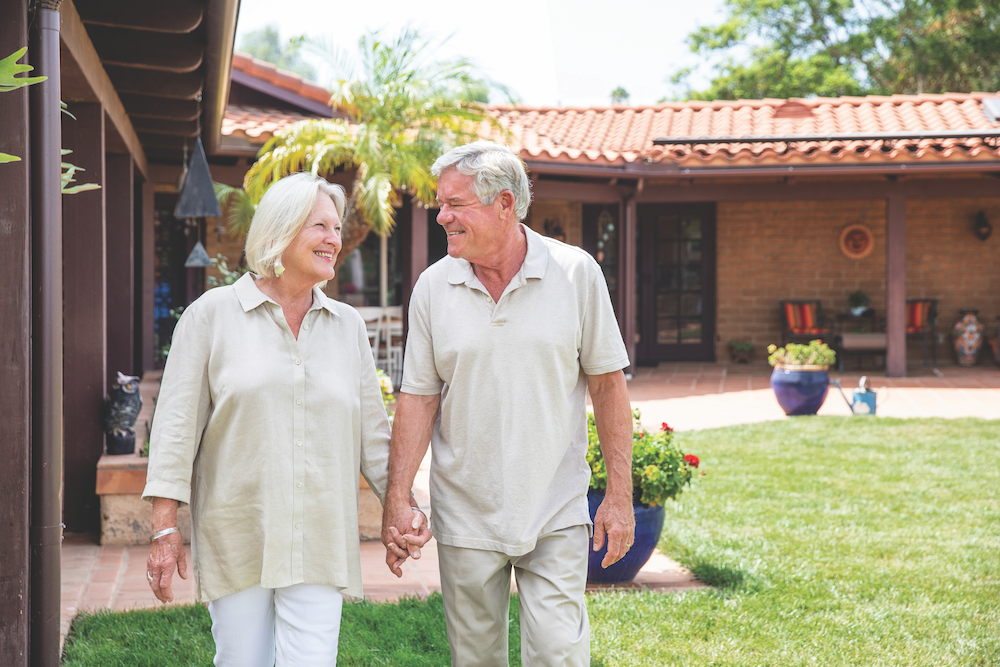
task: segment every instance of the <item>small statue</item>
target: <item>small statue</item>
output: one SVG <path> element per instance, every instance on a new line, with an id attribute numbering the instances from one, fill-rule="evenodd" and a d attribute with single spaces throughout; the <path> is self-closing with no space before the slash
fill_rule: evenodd
<path id="1" fill-rule="evenodd" d="M 135 451 L 135 438 L 134 425 L 138 417 L 142 404 L 142 400 L 139 389 L 140 378 L 136 376 L 129 376 L 119 372 L 116 384 L 111 387 L 109 392 L 110 396 L 105 398 L 102 407 L 102 424 L 107 436 L 107 454 L 129 454 Z"/>

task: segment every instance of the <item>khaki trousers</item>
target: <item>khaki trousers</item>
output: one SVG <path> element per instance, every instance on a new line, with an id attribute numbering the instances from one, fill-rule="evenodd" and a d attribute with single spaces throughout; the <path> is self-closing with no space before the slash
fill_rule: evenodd
<path id="1" fill-rule="evenodd" d="M 588 527 L 580 525 L 539 537 L 534 551 L 516 558 L 498 552 L 438 545 L 439 567 L 452 663 L 456 667 L 506 667 L 508 663 L 508 622 L 511 568 L 518 586 L 521 632 L 521 655 L 523 667 L 587 667 L 590 663 L 590 638 L 585 596 L 589 539 Z"/>

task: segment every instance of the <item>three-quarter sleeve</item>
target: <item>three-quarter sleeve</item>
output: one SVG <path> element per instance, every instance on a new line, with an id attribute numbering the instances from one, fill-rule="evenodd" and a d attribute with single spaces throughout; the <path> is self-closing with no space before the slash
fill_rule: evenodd
<path id="1" fill-rule="evenodd" d="M 184 504 L 190 503 L 192 472 L 196 455 L 212 409 L 208 369 L 212 338 L 210 325 L 197 304 L 191 304 L 183 314 L 173 332 L 171 348 L 164 370 L 150 434 L 150 449 L 146 483 L 142 496 L 145 501 L 157 497 L 174 499 Z"/>
<path id="2" fill-rule="evenodd" d="M 370 487 L 383 504 L 387 484 L 388 472 L 389 446 L 391 431 L 381 392 L 381 384 L 377 373 L 371 346 L 365 328 L 364 322 L 358 317 L 359 392 L 360 396 L 361 418 L 360 471 Z"/>

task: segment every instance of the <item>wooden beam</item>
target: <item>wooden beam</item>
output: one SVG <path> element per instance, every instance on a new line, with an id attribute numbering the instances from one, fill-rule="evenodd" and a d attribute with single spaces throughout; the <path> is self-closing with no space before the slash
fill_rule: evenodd
<path id="1" fill-rule="evenodd" d="M 622 192 L 619 188 L 611 186 L 606 183 L 572 182 L 538 179 L 533 182 L 533 199 L 538 200 L 562 199 L 586 203 L 613 203 L 619 201 L 622 196 Z"/>
<path id="2" fill-rule="evenodd" d="M 629 371 L 634 373 L 637 365 L 636 350 L 636 290 L 637 248 L 637 206 L 635 197 L 630 197 L 624 201 L 624 222 L 622 226 L 620 239 L 619 282 L 623 286 L 624 296 L 621 302 L 621 317 L 623 322 L 624 340 L 630 362 Z"/>
<path id="3" fill-rule="evenodd" d="M 204 55 L 204 46 L 199 36 L 192 33 L 176 34 L 139 31 L 95 25 L 91 25 L 87 30 L 91 40 L 104 65 L 115 65 L 144 70 L 151 70 L 178 73 L 192 72 L 201 66 Z"/>
<path id="4" fill-rule="evenodd" d="M 199 73 L 193 72 L 180 74 L 167 72 L 152 72 L 108 65 L 106 69 L 111 81 L 119 92 L 175 99 L 196 100 L 202 92 L 203 79 Z"/>
<path id="5" fill-rule="evenodd" d="M 199 132 L 199 125 L 197 121 L 181 121 L 141 118 L 133 118 L 133 125 L 138 133 L 143 135 L 147 134 L 157 134 L 171 136 L 193 138 L 198 136 Z"/>
<path id="6" fill-rule="evenodd" d="M 107 311 L 106 318 L 107 380 L 110 385 L 114 380 L 118 371 L 131 375 L 135 374 L 135 299 L 136 280 L 134 255 L 136 226 L 133 219 L 135 215 L 133 163 L 130 156 L 126 155 L 107 155 L 106 160 L 106 247 L 107 256 L 106 297 Z"/>
<path id="7" fill-rule="evenodd" d="M 786 201 L 809 200 L 821 201 L 874 199 L 879 201 L 885 197 L 886 180 L 878 178 L 849 181 L 809 182 L 797 181 L 792 187 L 781 182 L 674 185 L 647 185 L 638 199 L 641 203 L 719 201 Z M 892 186 L 901 194 L 909 198 L 919 198 L 923 199 L 964 197 L 969 198 L 1000 197 L 1000 185 L 992 179 L 982 178 L 963 179 L 910 179 Z"/>
<path id="8" fill-rule="evenodd" d="M 136 249 L 134 253 L 135 263 L 135 291 L 136 301 L 134 311 L 136 318 L 135 368 L 138 375 L 155 368 L 155 237 L 154 192 L 153 182 L 142 179 L 136 186 Z"/>
<path id="9" fill-rule="evenodd" d="M 71 0 L 64 0 L 60 6 L 61 30 L 60 34 L 63 46 L 63 63 L 67 60 L 66 55 L 71 57 L 75 65 L 98 101 L 102 104 L 116 129 L 123 139 L 133 157 L 136 166 L 144 176 L 148 173 L 148 163 L 142 146 L 128 117 L 108 74 L 103 67 L 84 26 Z"/>
<path id="10" fill-rule="evenodd" d="M 201 113 L 197 100 L 184 100 L 133 94 L 127 94 L 121 93 L 120 98 L 127 112 L 134 122 L 136 118 L 150 118 L 181 121 L 196 121 Z"/>
<path id="11" fill-rule="evenodd" d="M 0 644 L 0 664 L 16 667 L 27 667 L 29 651 L 29 501 L 32 404 L 32 377 L 31 192 L 29 186 L 29 89 L 23 88 L 0 95 L 0 118 L 4 119 L 4 129 L 0 137 L 0 150 L 21 158 L 22 162 L 4 165 L 0 188 L 0 209 L 3 221 L 0 227 L 0 337 L 0 460 L 4 461 L 0 480 L 0 521 L 3 537 L 0 541 L 0 561 L 3 565 L 3 574 L 0 578 Z M 27 23 L 27 4 L 18 0 L 0 0 L 4 20 L 0 22 L 0 43 L 6 48 L 28 44 Z M 35 63 L 23 57 L 22 62 Z"/>
<path id="12" fill-rule="evenodd" d="M 106 186 L 104 156 L 104 114 L 100 104 L 76 104 L 76 120 L 63 116 L 63 147 L 73 150 L 72 162 L 85 169 L 86 181 L 99 183 L 103 189 L 63 197 L 64 345 L 64 409 L 65 431 L 64 460 L 64 520 L 67 530 L 75 532 L 92 532 L 99 529 L 99 501 L 95 492 L 96 464 L 104 450 L 104 434 L 100 421 L 100 408 L 106 389 L 106 229 L 105 224 Z"/>
<path id="13" fill-rule="evenodd" d="M 84 23 L 166 33 L 189 33 L 201 24 L 203 17 L 203 3 L 195 0 L 172 0 L 168 3 L 159 3 L 137 2 L 133 0 L 79 0 L 77 9 Z"/>
<path id="14" fill-rule="evenodd" d="M 887 348 L 886 365 L 886 376 L 891 377 L 905 377 L 907 372 L 906 363 L 906 197 L 893 191 L 886 200 L 886 344 Z"/>

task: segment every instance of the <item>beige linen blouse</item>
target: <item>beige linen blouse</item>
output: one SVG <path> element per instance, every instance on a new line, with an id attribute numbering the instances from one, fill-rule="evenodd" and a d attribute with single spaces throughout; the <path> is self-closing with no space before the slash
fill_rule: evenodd
<path id="1" fill-rule="evenodd" d="M 230 286 L 209 290 L 186 309 L 175 329 L 154 416 L 144 500 L 160 496 L 191 504 L 193 530 L 192 549 L 199 598 L 208 602 L 258 584 L 272 589 L 302 583 L 334 585 L 352 597 L 362 597 L 358 527 L 359 470 L 381 501 L 386 485 L 390 431 L 364 321 L 353 308 L 329 299 L 317 288 L 296 341 L 278 305 L 262 293 L 249 273 Z"/>

